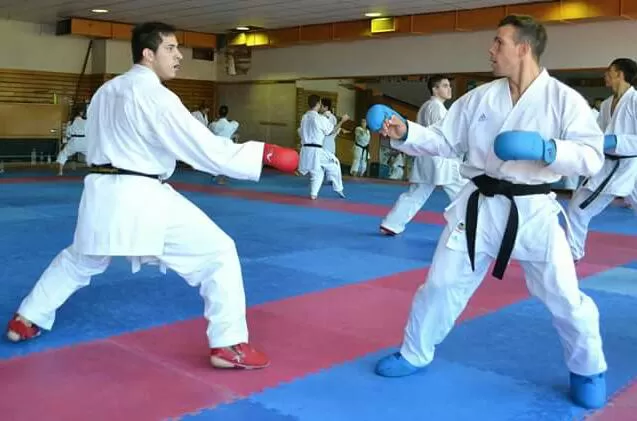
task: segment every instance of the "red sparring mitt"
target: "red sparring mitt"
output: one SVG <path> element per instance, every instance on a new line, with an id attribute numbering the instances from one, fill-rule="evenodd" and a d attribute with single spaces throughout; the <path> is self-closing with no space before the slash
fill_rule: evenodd
<path id="1" fill-rule="evenodd" d="M 263 158 L 263 164 L 287 173 L 294 173 L 298 167 L 299 159 L 299 155 L 296 150 L 266 143 L 264 147 Z"/>

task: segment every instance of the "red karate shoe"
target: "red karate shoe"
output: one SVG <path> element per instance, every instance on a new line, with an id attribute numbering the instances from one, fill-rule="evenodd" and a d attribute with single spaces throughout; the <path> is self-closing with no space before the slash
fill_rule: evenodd
<path id="1" fill-rule="evenodd" d="M 40 335 L 41 331 L 39 327 L 29 321 L 18 314 L 15 314 L 13 318 L 9 321 L 6 334 L 8 340 L 14 342 L 18 342 L 26 340 L 32 339 Z"/>
<path id="2" fill-rule="evenodd" d="M 211 348 L 210 353 L 210 360 L 213 367 L 220 368 L 232 368 L 255 369 L 260 369 L 269 366 L 270 362 L 269 358 L 263 353 L 257 350 L 246 342 L 231 346 L 220 348 Z"/>

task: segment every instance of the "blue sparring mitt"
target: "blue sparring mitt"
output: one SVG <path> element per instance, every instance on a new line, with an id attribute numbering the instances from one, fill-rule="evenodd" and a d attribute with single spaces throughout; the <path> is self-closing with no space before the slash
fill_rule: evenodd
<path id="1" fill-rule="evenodd" d="M 406 124 L 405 120 L 400 114 L 389 107 L 385 105 L 381 104 L 376 104 L 370 107 L 366 115 L 366 119 L 368 128 L 373 132 L 379 132 L 381 129 L 385 120 L 389 119 L 393 115 L 395 115 L 401 119 Z"/>
<path id="2" fill-rule="evenodd" d="M 494 149 L 496 156 L 503 161 L 520 160 L 536 160 L 543 161 L 547 164 L 551 164 L 556 159 L 556 144 L 553 139 L 547 140 L 543 139 L 539 133 L 528 131 L 506 131 L 501 133 L 495 138 Z"/>
<path id="3" fill-rule="evenodd" d="M 616 135 L 612 134 L 606 134 L 604 138 L 604 150 L 611 150 L 616 148 L 617 144 L 617 139 Z"/>

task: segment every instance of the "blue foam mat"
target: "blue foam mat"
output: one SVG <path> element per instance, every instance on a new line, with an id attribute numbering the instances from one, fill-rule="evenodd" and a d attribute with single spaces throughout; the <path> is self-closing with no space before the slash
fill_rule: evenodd
<path id="1" fill-rule="evenodd" d="M 225 419 L 301 420 L 324 419 L 327 412 L 332 420 L 345 419 L 409 419 L 567 420 L 584 414 L 565 398 L 567 379 L 559 342 L 541 303 L 526 301 L 460 325 L 439 349 L 437 363 L 424 375 L 396 381 L 378 378 L 371 371 L 376 360 L 392 349 L 384 350 L 280 386 L 243 400 L 191 416 L 200 419 Z M 193 200 L 236 240 L 241 256 L 249 306 L 425 266 L 429 261 L 442 226 L 412 223 L 400 237 L 389 238 L 377 235 L 378 217 L 235 198 L 219 195 L 186 192 L 186 196 Z M 144 268 L 140 274 L 132 275 L 126 260 L 115 260 L 108 272 L 94 278 L 93 285 L 78 292 L 60 311 L 55 331 L 32 342 L 15 345 L 0 341 L 0 360 L 201 316 L 202 304 L 199 294 L 174 273 L 164 276 L 152 268 Z M 52 257 L 71 241 L 82 184 L 77 180 L 54 183 L 0 184 L 2 232 L 0 236 L 0 253 L 4 259 L 0 271 L 4 283 L 0 293 L 0 321 L 8 319 Z M 609 390 L 617 390 L 637 374 L 632 363 L 637 347 L 635 298 L 607 291 L 629 293 L 627 287 L 612 282 L 614 278 L 628 276 L 637 263 L 624 264 L 625 270 L 589 278 L 592 289 L 587 290 L 600 306 L 605 347 L 610 366 Z M 306 197 L 307 179 L 267 174 L 260 184 L 230 180 L 228 188 L 267 191 Z M 349 200 L 390 206 L 407 186 L 354 183 L 347 186 Z M 632 210 L 611 207 L 593 221 L 591 228 L 626 234 L 637 233 Z M 424 210 L 441 210 L 448 202 L 443 192 L 435 192 Z M 209 178 L 196 173 L 178 173 L 175 178 L 210 185 Z M 324 187 L 322 195 L 331 196 L 329 185 Z M 468 405 L 454 405 L 455 399 Z"/>
<path id="2" fill-rule="evenodd" d="M 533 421 L 540 420 L 564 421 L 583 418 L 587 411 L 571 403 L 568 397 L 568 371 L 564 364 L 562 350 L 546 309 L 536 299 L 529 299 L 498 311 L 466 322 L 455 328 L 437 351 L 437 358 L 427 371 L 407 378 L 387 379 L 375 375 L 372 371 L 377 360 L 395 349 L 386 349 L 250 396 L 251 400 L 269 408 L 305 421 L 323 420 L 326 413 L 332 421 L 360 419 L 378 421 L 391 419 L 412 420 L 465 420 L 470 419 L 496 421 L 515 420 Z M 607 375 L 609 395 L 616 392 L 637 376 L 637 367 L 634 363 L 634 356 L 637 352 L 637 313 L 633 311 L 637 300 L 633 297 L 596 291 L 587 291 L 598 304 L 602 317 L 602 331 L 609 368 Z"/>
<path id="3" fill-rule="evenodd" d="M 303 197 L 308 197 L 309 178 L 297 177 L 269 172 L 265 172 L 259 182 L 255 182 L 239 180 L 230 180 L 222 187 L 242 190 L 268 192 Z M 351 181 L 346 179 L 344 183 L 348 200 L 353 202 L 392 206 L 400 194 L 408 188 L 405 183 L 385 183 L 369 182 Z M 637 220 L 632 210 L 617 206 L 609 206 L 603 214 L 593 219 L 590 226 L 591 230 L 629 235 L 637 235 Z M 195 171 L 178 169 L 171 178 L 170 182 L 184 182 L 212 186 L 216 186 L 210 175 Z M 437 189 L 423 207 L 424 211 L 442 212 L 449 203 L 448 197 L 441 189 Z M 51 176 L 52 172 L 42 171 L 22 172 L 0 174 L 0 178 Z M 326 185 L 322 188 L 320 197 L 327 198 L 336 198 L 330 186 Z M 78 181 L 61 178 L 57 185 L 79 183 Z M 0 193 L 5 187 L 14 186 L 20 189 L 22 185 L 8 185 L 0 185 Z M 46 199 L 42 196 L 37 196 L 32 199 L 40 203 Z M 69 172 L 69 175 L 84 175 L 85 171 Z M 560 200 L 563 206 L 567 206 L 569 200 Z"/>
<path id="4" fill-rule="evenodd" d="M 296 417 L 281 414 L 276 411 L 269 409 L 258 403 L 246 399 L 229 405 L 222 405 L 212 411 L 210 410 L 202 410 L 197 413 L 178 418 L 181 421 L 296 421 L 300 420 Z"/>
<path id="5" fill-rule="evenodd" d="M 198 205 L 235 239 L 240 255 L 248 304 L 252 305 L 363 281 L 427 265 L 440 227 L 420 224 L 408 235 L 393 240 L 382 236 L 375 231 L 378 218 L 369 216 L 272 203 L 263 203 L 238 198 L 186 192 L 187 197 Z M 165 277 L 153 267 L 144 267 L 139 274 L 132 274 L 128 260 L 116 258 L 105 273 L 94 277 L 90 286 L 79 291 L 59 310 L 54 330 L 33 341 L 17 344 L 0 341 L 0 358 L 7 358 L 75 344 L 188 319 L 201 317 L 203 304 L 198 293 L 171 271 Z M 81 185 L 66 183 L 0 185 L 0 194 L 6 186 L 7 197 L 16 204 L 23 200 L 29 204 L 4 208 L 6 216 L 0 248 L 6 263 L 0 267 L 3 284 L 0 294 L 0 319 L 8 320 L 46 267 L 59 251 L 70 244 L 72 240 Z M 31 199 L 41 194 L 47 198 L 44 204 Z"/>

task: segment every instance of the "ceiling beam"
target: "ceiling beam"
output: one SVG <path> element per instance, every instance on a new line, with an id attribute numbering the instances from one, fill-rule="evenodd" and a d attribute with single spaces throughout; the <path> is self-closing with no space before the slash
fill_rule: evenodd
<path id="1" fill-rule="evenodd" d="M 637 19 L 637 0 L 557 0 L 532 3 L 514 4 L 510 5 L 432 13 L 409 15 L 385 18 L 381 25 L 375 25 L 376 19 L 368 19 L 265 30 L 229 37 L 228 45 L 244 45 L 256 48 L 286 47 L 311 43 L 318 43 L 359 40 L 411 35 L 422 35 L 440 33 L 480 31 L 494 28 L 503 17 L 512 14 L 531 15 L 544 24 L 572 24 L 596 21 L 603 21 Z M 382 26 L 383 30 L 376 32 L 372 29 L 376 26 Z"/>

